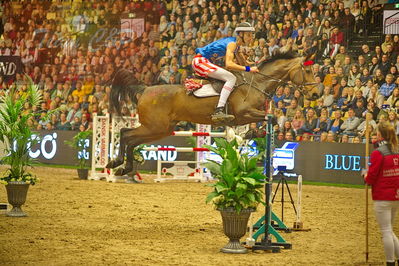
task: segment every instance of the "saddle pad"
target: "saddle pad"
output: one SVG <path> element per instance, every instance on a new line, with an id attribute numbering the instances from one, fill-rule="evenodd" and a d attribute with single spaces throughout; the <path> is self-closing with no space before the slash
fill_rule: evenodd
<path id="1" fill-rule="evenodd" d="M 213 87 L 211 84 L 206 84 L 201 87 L 201 88 L 194 91 L 193 94 L 194 96 L 199 97 L 207 97 L 216 96 L 220 95 L 220 92 L 217 92 Z"/>

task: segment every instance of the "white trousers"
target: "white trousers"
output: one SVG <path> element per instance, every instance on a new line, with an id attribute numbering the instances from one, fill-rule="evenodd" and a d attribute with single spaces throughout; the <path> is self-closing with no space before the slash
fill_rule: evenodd
<path id="1" fill-rule="evenodd" d="M 217 69 L 214 71 L 208 74 L 209 77 L 220 80 L 224 81 L 225 83 L 222 89 L 217 107 L 221 107 L 225 106 L 226 103 L 229 96 L 235 85 L 236 81 L 236 76 L 230 72 L 216 65 L 214 65 Z"/>
<path id="2" fill-rule="evenodd" d="M 376 218 L 381 230 L 384 247 L 384 250 L 387 262 L 395 262 L 395 260 L 399 259 L 399 241 L 397 237 L 393 231 L 393 226 L 396 214 L 399 209 L 399 201 L 384 201 L 374 200 L 374 207 Z"/>

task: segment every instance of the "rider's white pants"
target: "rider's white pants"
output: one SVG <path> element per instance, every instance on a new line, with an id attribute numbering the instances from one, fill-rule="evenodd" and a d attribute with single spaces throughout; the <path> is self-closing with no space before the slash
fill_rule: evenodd
<path id="1" fill-rule="evenodd" d="M 228 98 L 236 83 L 236 79 L 235 75 L 228 71 L 212 63 L 204 57 L 198 55 L 193 58 L 192 65 L 193 69 L 198 75 L 206 77 L 210 77 L 216 79 L 224 81 L 225 83 L 222 89 L 221 93 L 217 107 L 221 107 L 225 106 Z"/>
<path id="2" fill-rule="evenodd" d="M 234 88 L 236 81 L 236 76 L 230 72 L 216 65 L 217 69 L 216 70 L 208 74 L 209 77 L 225 81 L 225 83 L 222 89 L 217 107 L 221 107 L 225 106 L 226 103 L 231 92 Z"/>

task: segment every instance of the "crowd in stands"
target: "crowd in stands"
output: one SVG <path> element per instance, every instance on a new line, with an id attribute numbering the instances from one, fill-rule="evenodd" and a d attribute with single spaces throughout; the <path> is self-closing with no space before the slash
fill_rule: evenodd
<path id="1" fill-rule="evenodd" d="M 399 122 L 397 109 L 399 109 L 399 36 L 386 35 L 381 43 L 375 46 L 363 45 L 357 56 L 346 53 L 352 35 L 367 35 L 371 25 L 380 14 L 381 6 L 374 1 L 336 0 L 329 1 L 323 0 L 213 0 L 101 1 L 44 1 L 33 0 L 29 1 L 3 1 L 0 45 L 0 55 L 17 55 L 21 57 L 24 72 L 30 76 L 43 92 L 44 98 L 40 110 L 33 110 L 27 103 L 24 109 L 44 115 L 50 110 L 59 109 L 48 121 L 32 121 L 32 127 L 47 130 L 87 130 L 91 128 L 93 114 L 105 114 L 108 110 L 108 93 L 114 71 L 119 68 L 131 69 L 137 79 L 146 85 L 165 84 L 183 84 L 186 77 L 193 75 L 191 64 L 196 48 L 204 46 L 217 39 L 232 35 L 237 24 L 246 21 L 252 24 L 256 30 L 254 41 L 250 47 L 242 47 L 251 62 L 260 62 L 273 56 L 273 51 L 291 42 L 298 55 L 314 53 L 316 57 L 313 69 L 319 89 L 319 97 L 311 101 L 303 98 L 300 92 L 287 85 L 278 88 L 273 97 L 275 105 L 275 131 L 278 139 L 363 142 L 365 132 L 365 116 L 371 116 L 370 128 L 373 135 L 378 121 L 387 120 L 394 124 L 399 135 Z M 121 18 L 145 18 L 143 34 L 121 30 Z M 24 75 L 17 74 L 15 80 L 7 81 L 0 77 L 0 93 L 12 86 L 17 86 L 22 94 L 26 87 Z M 180 128 L 190 127 L 190 123 L 181 123 Z M 124 113 L 129 116 L 129 109 Z M 258 125 L 250 125 L 255 129 Z"/>

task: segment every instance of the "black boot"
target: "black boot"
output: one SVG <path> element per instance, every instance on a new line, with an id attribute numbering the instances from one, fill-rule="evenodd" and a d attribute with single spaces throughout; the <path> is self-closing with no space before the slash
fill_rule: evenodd
<path id="1" fill-rule="evenodd" d="M 216 123 L 220 124 L 221 123 L 227 123 L 235 119 L 235 116 L 233 115 L 226 114 L 224 110 L 226 108 L 224 107 L 217 107 L 211 117 L 213 122 Z"/>
<path id="2" fill-rule="evenodd" d="M 395 262 L 386 262 L 386 265 L 389 266 L 395 266 Z"/>

